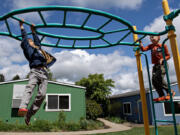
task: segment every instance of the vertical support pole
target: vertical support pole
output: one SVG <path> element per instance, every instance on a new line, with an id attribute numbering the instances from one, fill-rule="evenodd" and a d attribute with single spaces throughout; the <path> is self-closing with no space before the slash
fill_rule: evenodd
<path id="1" fill-rule="evenodd" d="M 142 105 L 143 116 L 144 124 L 145 131 L 145 135 L 150 135 L 149 124 L 148 114 L 147 107 L 146 98 L 146 94 L 144 85 L 143 74 L 142 70 L 141 57 L 140 50 L 137 50 L 135 53 L 137 65 L 138 73 L 139 80 L 140 92 L 141 99 Z M 137 34 L 133 34 L 134 41 L 135 43 L 138 39 L 138 38 Z M 133 26 L 134 30 L 136 30 L 136 26 Z"/>
<path id="2" fill-rule="evenodd" d="M 176 35 L 174 31 L 175 30 L 170 30 L 168 33 L 168 37 L 170 41 L 171 48 L 174 62 L 176 73 L 176 75 L 178 83 L 179 90 L 180 92 L 180 58 L 177 44 Z M 167 0 L 163 0 L 162 3 L 163 8 L 164 12 L 164 15 L 168 15 L 170 12 L 170 11 L 169 7 L 168 2 Z M 166 23 L 166 25 L 172 25 L 172 20 L 167 20 Z"/>

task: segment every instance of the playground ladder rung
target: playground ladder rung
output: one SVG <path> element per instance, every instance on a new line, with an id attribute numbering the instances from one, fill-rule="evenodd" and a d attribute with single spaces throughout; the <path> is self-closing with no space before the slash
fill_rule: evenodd
<path id="1" fill-rule="evenodd" d="M 174 123 L 174 121 L 162 120 L 154 120 L 157 122 L 163 122 Z"/>
<path id="2" fill-rule="evenodd" d="M 153 101 L 153 103 L 170 103 L 170 100 L 166 101 Z"/>

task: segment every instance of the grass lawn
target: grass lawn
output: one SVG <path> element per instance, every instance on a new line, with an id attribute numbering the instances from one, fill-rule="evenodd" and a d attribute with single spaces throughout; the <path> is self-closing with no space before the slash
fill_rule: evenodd
<path id="1" fill-rule="evenodd" d="M 136 127 L 132 129 L 127 131 L 122 131 L 113 133 L 97 134 L 92 134 L 95 135 L 145 135 L 144 128 L 145 127 Z M 174 131 L 174 127 L 172 126 L 160 126 L 162 127 L 158 127 L 158 131 L 159 135 L 175 135 Z M 150 135 L 155 135 L 155 133 L 154 128 L 150 128 Z M 180 133 L 180 126 L 177 126 L 178 130 L 179 135 Z"/>

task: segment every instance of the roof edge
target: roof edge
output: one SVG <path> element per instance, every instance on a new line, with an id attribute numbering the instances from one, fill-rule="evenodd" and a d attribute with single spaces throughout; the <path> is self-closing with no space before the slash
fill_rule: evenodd
<path id="1" fill-rule="evenodd" d="M 116 95 L 112 95 L 108 97 L 111 99 L 123 97 L 127 97 L 130 96 L 139 95 L 140 94 L 140 90 L 134 90 L 130 92 L 121 93 Z M 146 93 L 150 93 L 150 92 L 149 88 L 147 88 L 145 89 Z M 171 86 L 178 84 L 177 82 L 173 82 L 172 81 Z M 152 90 L 153 91 L 155 91 L 154 87 Z"/>
<path id="2" fill-rule="evenodd" d="M 48 80 L 48 83 L 58 84 L 66 86 L 71 86 L 72 87 L 79 88 L 86 89 L 86 87 L 80 86 L 74 84 L 61 82 L 56 81 L 52 81 Z M 2 82 L 0 82 L 0 85 L 5 84 L 11 83 L 18 82 L 28 81 L 30 79 L 20 79 L 22 80 L 17 80 Z"/>

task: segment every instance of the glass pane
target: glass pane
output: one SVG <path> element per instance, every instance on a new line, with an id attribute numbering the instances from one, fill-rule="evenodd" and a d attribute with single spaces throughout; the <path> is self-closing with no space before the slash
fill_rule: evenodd
<path id="1" fill-rule="evenodd" d="M 48 95 L 48 109 L 58 109 L 58 96 L 56 95 Z"/>
<path id="2" fill-rule="evenodd" d="M 69 96 L 59 96 L 59 109 L 69 109 Z"/>
<path id="3" fill-rule="evenodd" d="M 171 114 L 172 113 L 171 108 L 171 104 L 169 103 L 164 103 L 165 109 L 165 113 L 167 114 Z M 176 101 L 174 102 L 175 112 L 176 114 L 180 114 L 180 101 Z"/>
<path id="4" fill-rule="evenodd" d="M 127 113 L 130 113 L 130 104 L 127 104 Z"/>
<path id="5" fill-rule="evenodd" d="M 128 109 L 127 104 L 124 104 L 124 113 L 128 113 Z"/>

